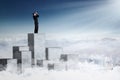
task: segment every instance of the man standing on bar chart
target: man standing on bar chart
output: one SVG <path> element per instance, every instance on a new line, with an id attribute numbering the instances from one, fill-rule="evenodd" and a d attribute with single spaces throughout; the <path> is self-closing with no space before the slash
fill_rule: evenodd
<path id="1" fill-rule="evenodd" d="M 33 15 L 34 22 L 35 28 L 34 29 L 34 33 L 38 33 L 38 27 L 39 29 L 38 23 L 38 19 L 39 15 L 38 12 L 34 12 Z"/>

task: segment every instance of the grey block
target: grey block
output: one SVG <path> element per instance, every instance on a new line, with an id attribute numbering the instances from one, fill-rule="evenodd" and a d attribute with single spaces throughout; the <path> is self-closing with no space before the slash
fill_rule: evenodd
<path id="1" fill-rule="evenodd" d="M 6 67 L 4 65 L 0 64 L 0 71 L 2 71 L 6 69 Z"/>
<path id="2" fill-rule="evenodd" d="M 60 60 L 63 61 L 68 61 L 68 55 L 66 54 L 61 54 Z"/>
<path id="3" fill-rule="evenodd" d="M 9 59 L 0 59 L 0 71 L 1 71 L 6 69 L 7 61 Z"/>
<path id="4" fill-rule="evenodd" d="M 37 59 L 41 60 L 45 59 L 45 35 L 42 33 L 37 34 L 31 33 L 29 33 L 28 36 L 28 43 L 29 49 L 32 53 L 32 55 L 33 63 L 36 64 L 36 60 L 39 60 Z"/>
<path id="5" fill-rule="evenodd" d="M 45 35 L 41 33 L 42 34 L 34 34 L 34 41 L 35 55 L 36 60 L 37 59 L 41 59 L 41 60 L 45 59 Z"/>
<path id="6" fill-rule="evenodd" d="M 21 70 L 28 67 L 31 67 L 31 64 L 32 64 L 32 57 L 31 57 L 31 51 L 27 51 L 27 49 L 24 49 L 23 46 L 22 49 L 20 49 L 21 47 L 20 46 L 15 46 L 13 47 L 13 59 L 17 59 L 17 65 L 20 70 Z M 21 50 L 21 51 L 20 50 Z M 23 51 L 22 50 L 23 50 Z"/>
<path id="7" fill-rule="evenodd" d="M 27 46 L 19 46 L 19 51 L 29 51 L 29 47 Z"/>
<path id="8" fill-rule="evenodd" d="M 43 60 L 37 60 L 37 66 L 42 67 L 43 67 Z"/>
<path id="9" fill-rule="evenodd" d="M 13 59 L 17 59 L 17 64 L 23 63 L 21 61 L 21 51 L 19 51 L 19 46 L 13 46 Z"/>
<path id="10" fill-rule="evenodd" d="M 55 60 L 59 61 L 60 60 L 60 56 L 63 52 L 62 53 L 62 48 L 58 47 L 49 47 L 47 48 L 46 49 L 46 60 L 50 60 L 54 61 Z"/>
<path id="11" fill-rule="evenodd" d="M 49 55 L 48 48 L 46 48 L 45 51 L 45 59 L 48 60 L 49 60 Z"/>
<path id="12" fill-rule="evenodd" d="M 29 33 L 28 36 L 28 43 L 29 49 L 32 53 L 32 59 L 34 59 L 34 34 L 33 33 Z"/>
<path id="13" fill-rule="evenodd" d="M 48 63 L 48 70 L 54 70 L 54 64 L 50 63 Z"/>
<path id="14" fill-rule="evenodd" d="M 21 59 L 22 62 L 22 68 L 30 68 L 32 63 L 31 54 L 31 52 L 29 51 L 22 51 L 21 54 L 22 59 L 21 57 L 22 61 Z"/>
<path id="15" fill-rule="evenodd" d="M 7 71 L 13 72 L 17 72 L 18 68 L 17 67 L 17 59 L 11 59 L 7 60 Z"/>

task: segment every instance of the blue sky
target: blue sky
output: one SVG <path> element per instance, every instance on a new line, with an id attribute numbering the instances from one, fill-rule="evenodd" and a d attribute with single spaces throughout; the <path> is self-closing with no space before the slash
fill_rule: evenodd
<path id="1" fill-rule="evenodd" d="M 17 34 L 33 32 L 34 28 L 33 20 L 32 17 L 32 13 L 36 10 L 38 11 L 40 16 L 39 19 L 39 32 L 50 33 L 57 34 L 55 33 L 64 34 L 99 34 L 103 35 L 114 34 L 119 34 L 120 30 L 119 24 L 120 16 L 119 12 L 120 13 L 119 9 L 120 1 L 118 0 L 0 0 L 0 34 Z"/>

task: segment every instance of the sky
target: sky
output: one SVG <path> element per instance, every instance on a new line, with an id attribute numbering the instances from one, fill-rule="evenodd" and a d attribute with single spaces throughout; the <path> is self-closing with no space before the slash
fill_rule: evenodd
<path id="1" fill-rule="evenodd" d="M 120 26 L 119 28 L 120 22 L 119 24 L 120 17 L 120 13 L 119 9 L 120 5 L 120 1 L 118 0 L 0 0 L 0 35 L 13 34 L 32 33 L 34 30 L 34 26 L 32 14 L 34 11 L 38 11 L 39 15 L 40 15 L 39 20 L 39 33 L 57 34 L 70 35 L 68 34 L 77 35 L 119 35 L 120 33 Z"/>

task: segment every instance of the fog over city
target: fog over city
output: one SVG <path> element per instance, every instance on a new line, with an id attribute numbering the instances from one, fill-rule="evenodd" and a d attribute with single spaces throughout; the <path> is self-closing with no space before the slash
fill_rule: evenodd
<path id="1" fill-rule="evenodd" d="M 13 59 L 13 62 L 8 60 L 8 64 L 4 67 L 1 65 L 3 61 L 0 61 L 0 75 L 0 80 L 120 80 L 120 29 L 119 25 L 120 19 L 120 0 L 49 0 L 43 1 L 45 0 L 39 0 L 35 2 L 34 0 L 28 1 L 20 0 L 22 1 L 17 2 L 14 0 L 10 2 L 6 0 L 6 1 L 0 0 L 0 8 L 2 11 L 0 17 L 0 59 L 9 59 Z M 39 32 L 33 33 L 34 24 L 32 21 L 32 11 L 37 10 L 39 14 L 39 20 L 38 18 L 39 26 Z M 13 47 L 17 47 L 19 48 L 25 46 L 28 51 L 28 56 L 22 55 L 22 57 L 17 55 L 17 58 L 16 57 L 13 51 Z M 25 67 L 22 61 L 26 61 L 30 61 L 30 67 Z M 19 65 L 17 59 L 18 58 L 21 58 L 21 68 L 19 73 L 18 67 Z M 34 52 L 36 62 L 34 65 L 31 56 Z M 44 55 L 45 59 L 43 57 L 41 61 L 41 55 L 36 53 L 37 51 Z M 32 47 L 35 50 L 30 50 L 32 42 L 33 43 Z M 22 51 L 17 50 L 18 53 L 23 54 Z M 49 49 L 52 48 L 50 53 Z M 51 53 L 53 49 L 53 55 Z M 15 66 L 15 60 L 17 66 Z M 3 67 L 3 70 L 1 70 L 1 67 Z M 30 35 L 30 38 L 27 36 Z M 48 51 L 44 50 L 48 49 Z M 36 58 L 36 54 L 38 55 Z M 15 58 L 12 57 L 15 56 Z"/>

